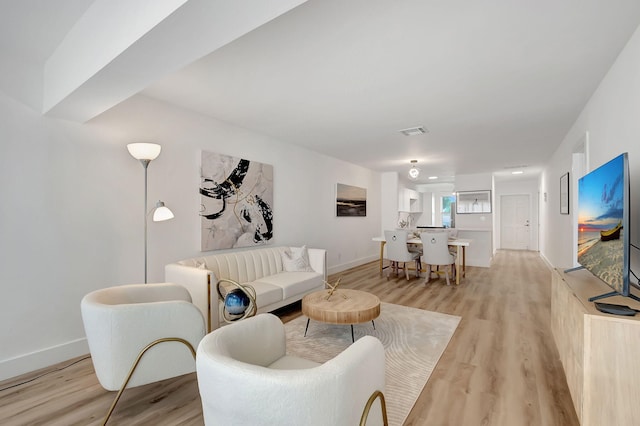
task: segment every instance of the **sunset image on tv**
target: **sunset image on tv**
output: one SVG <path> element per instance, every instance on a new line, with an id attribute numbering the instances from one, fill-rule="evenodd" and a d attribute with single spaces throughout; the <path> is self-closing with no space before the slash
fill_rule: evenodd
<path id="1" fill-rule="evenodd" d="M 623 293 L 624 257 L 625 253 L 624 238 L 624 184 L 624 156 L 619 156 L 580 179 L 578 183 L 578 262 L 620 293 Z"/>

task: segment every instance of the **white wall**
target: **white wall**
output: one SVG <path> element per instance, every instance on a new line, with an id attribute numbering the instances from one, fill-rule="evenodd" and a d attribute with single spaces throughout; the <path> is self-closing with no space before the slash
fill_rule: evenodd
<path id="1" fill-rule="evenodd" d="M 466 264 L 472 266 L 489 267 L 494 253 L 493 246 L 493 214 L 495 207 L 493 187 L 493 178 L 491 174 L 470 174 L 466 175 L 457 175 L 455 179 L 455 191 L 466 191 L 491 190 L 491 213 L 473 214 L 455 214 L 455 226 L 458 231 L 458 237 L 472 240 L 471 244 L 466 250 Z"/>
<path id="2" fill-rule="evenodd" d="M 0 92 L 0 183 L 2 198 L 0 205 L 0 282 L 3 290 L 0 307 L 0 380 L 87 353 L 79 306 L 82 295 L 99 288 L 143 281 L 143 168 L 126 150 L 127 142 L 150 141 L 162 144 L 162 154 L 149 165 L 149 203 L 162 199 L 177 214 L 174 220 L 159 223 L 149 222 L 149 282 L 162 281 L 165 263 L 197 255 L 200 247 L 199 182 L 200 150 L 209 150 L 271 164 L 274 168 L 274 245 L 306 245 L 328 249 L 328 266 L 331 273 L 378 258 L 378 245 L 370 241 L 380 231 L 380 174 L 293 146 L 140 96 L 131 99 L 84 125 L 46 118 Z M 335 187 L 337 182 L 368 188 L 367 218 L 337 218 L 335 212 Z"/>
<path id="3" fill-rule="evenodd" d="M 623 152 L 629 152 L 631 183 L 631 242 L 640 247 L 640 37 L 640 32 L 637 30 L 619 56 L 571 128 L 560 146 L 551 159 L 542 177 L 541 185 L 542 199 L 547 192 L 547 200 L 541 199 L 541 235 L 540 248 L 542 253 L 551 264 L 561 268 L 573 266 L 572 236 L 575 211 L 575 206 L 570 205 L 570 215 L 559 215 L 559 180 L 561 175 L 571 170 L 572 152 L 575 146 L 584 140 L 585 132 L 589 134 L 588 153 L 589 162 L 588 172 Z M 631 249 L 632 268 L 636 274 L 640 273 L 639 250 Z M 570 191 L 577 190 L 573 186 Z"/>
<path id="4" fill-rule="evenodd" d="M 385 172 L 381 174 L 381 188 L 380 192 L 381 196 L 381 223 L 378 237 L 384 235 L 384 230 L 390 230 L 395 229 L 398 225 L 398 194 L 399 182 L 397 172 Z"/>
<path id="5" fill-rule="evenodd" d="M 456 214 L 456 228 L 465 229 L 484 229 L 491 230 L 493 226 L 493 214 L 495 207 L 493 201 L 494 195 L 492 191 L 492 213 L 482 214 Z M 468 175 L 458 175 L 455 179 L 455 191 L 461 191 L 492 190 L 492 178 L 491 174 L 472 174 Z"/>
<path id="6" fill-rule="evenodd" d="M 432 226 L 434 213 L 433 214 L 434 202 L 434 194 L 431 192 L 420 192 L 421 196 L 422 206 L 422 213 L 418 216 L 416 221 L 415 226 Z"/>

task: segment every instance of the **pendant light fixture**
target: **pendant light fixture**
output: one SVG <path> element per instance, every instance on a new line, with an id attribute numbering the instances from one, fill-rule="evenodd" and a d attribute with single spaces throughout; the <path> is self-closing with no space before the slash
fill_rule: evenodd
<path id="1" fill-rule="evenodd" d="M 420 170 L 416 167 L 417 161 L 418 160 L 411 160 L 412 167 L 409 169 L 408 174 L 409 178 L 413 180 L 417 179 L 420 173 Z"/>

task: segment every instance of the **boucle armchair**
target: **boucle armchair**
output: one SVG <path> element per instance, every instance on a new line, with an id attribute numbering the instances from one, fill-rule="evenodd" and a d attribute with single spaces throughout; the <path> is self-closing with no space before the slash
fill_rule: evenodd
<path id="1" fill-rule="evenodd" d="M 104 421 L 107 422 L 124 389 L 138 386 L 194 372 L 195 368 L 195 349 L 206 332 L 204 319 L 199 309 L 191 303 L 189 292 L 182 286 L 170 283 L 126 285 L 101 289 L 88 294 L 81 300 L 81 312 L 92 360 L 97 377 L 103 388 L 110 391 L 119 391 Z"/>
<path id="2" fill-rule="evenodd" d="M 204 337 L 198 348 L 196 361 L 198 382 L 203 408 L 205 425 L 260 425 L 351 426 L 359 424 L 369 399 L 374 402 L 367 419 L 367 425 L 383 425 L 384 398 L 377 400 L 376 395 L 384 391 L 385 379 L 385 358 L 383 346 L 377 338 L 370 336 L 362 337 L 334 358 L 322 364 L 286 354 L 286 340 L 284 326 L 278 317 L 265 313 L 218 329 Z"/>

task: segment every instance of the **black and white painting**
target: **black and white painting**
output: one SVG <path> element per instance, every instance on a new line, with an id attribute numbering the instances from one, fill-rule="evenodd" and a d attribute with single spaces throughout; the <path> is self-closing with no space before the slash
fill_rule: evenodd
<path id="1" fill-rule="evenodd" d="M 352 216 L 361 217 L 366 216 L 366 188 L 362 188 L 354 186 L 338 183 L 337 185 L 336 208 L 337 216 Z"/>
<path id="2" fill-rule="evenodd" d="M 202 151 L 200 192 L 201 198 L 201 250 L 206 251 L 268 244 L 273 239 L 273 166 L 249 160 L 211 152 Z"/>

